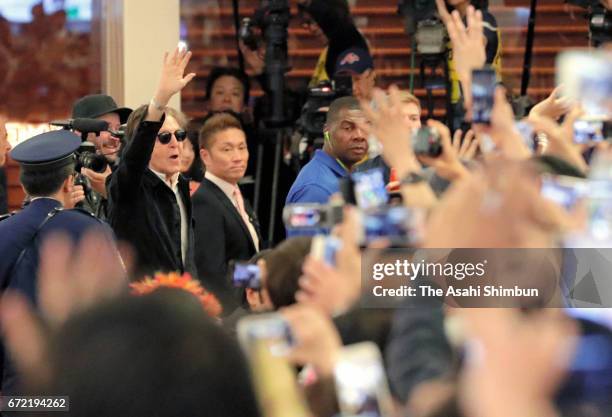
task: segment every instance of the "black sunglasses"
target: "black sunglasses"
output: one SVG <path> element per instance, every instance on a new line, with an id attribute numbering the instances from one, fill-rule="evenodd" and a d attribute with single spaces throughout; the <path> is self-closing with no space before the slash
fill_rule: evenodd
<path id="1" fill-rule="evenodd" d="M 157 137 L 160 143 L 165 145 L 166 144 L 170 143 L 173 133 L 177 140 L 177 141 L 181 142 L 185 140 L 187 136 L 187 132 L 185 130 L 179 129 L 180 130 L 176 130 L 174 133 L 168 132 L 164 132 L 158 133 Z"/>

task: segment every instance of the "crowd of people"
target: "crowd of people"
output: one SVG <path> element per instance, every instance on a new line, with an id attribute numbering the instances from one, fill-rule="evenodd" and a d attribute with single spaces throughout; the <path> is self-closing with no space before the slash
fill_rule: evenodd
<path id="1" fill-rule="evenodd" d="M 368 43 L 354 25 L 346 0 L 298 0 L 302 22 L 325 43 L 311 85 L 340 76 L 350 77 L 354 94 L 336 99 L 325 110 L 324 143 L 298 173 L 288 174 L 279 184 L 286 237 L 275 246 L 275 237 L 266 235 L 253 204 L 253 178 L 264 175 L 263 193 L 269 193 L 270 161 L 257 158 L 258 132 L 248 109 L 251 81 L 242 70 L 218 67 L 210 73 L 206 93 L 209 115 L 195 122 L 168 102 L 197 76 L 187 71 L 192 54 L 181 47 L 166 53 L 161 61 L 159 82 L 147 103 L 131 111 L 104 94 L 90 94 L 74 103 L 71 118 L 104 121 L 103 131 L 58 130 L 34 136 L 11 149 L 0 117 L 0 168 L 8 155 L 20 165 L 20 182 L 27 195 L 24 208 L 0 218 L 0 306 L 2 395 L 68 398 L 70 416 L 335 416 L 606 416 L 612 414 L 612 323 L 610 309 L 598 309 L 587 320 L 574 307 L 577 255 L 568 241 L 607 247 L 611 242 L 612 200 L 607 191 L 612 150 L 606 137 L 576 144 L 575 121 L 606 124 L 612 115 L 612 74 L 600 74 L 604 99 L 594 104 L 603 114 L 585 115 L 584 97 L 565 97 L 561 86 L 532 108 L 525 120 L 517 121 L 503 86 L 494 88 L 488 123 L 473 123 L 473 72 L 500 63 L 499 31 L 485 4 L 461 0 L 436 0 L 438 14 L 447 31 L 452 52 L 454 115 L 460 123 L 422 120 L 420 99 L 396 87 L 376 88 L 376 74 Z M 415 250 L 432 251 L 448 265 L 466 260 L 440 256 L 436 249 L 501 249 L 488 260 L 496 284 L 530 284 L 546 295 L 531 300 L 472 297 L 466 304 L 445 292 L 454 285 L 436 275 L 434 297 L 388 297 L 383 305 L 371 304 L 374 283 L 367 267 L 376 262 L 416 261 Z M 239 45 L 255 78 L 264 86 L 265 67 L 261 52 Z M 90 142 L 105 162 L 98 170 L 83 162 L 82 141 Z M 599 51 L 583 52 L 612 64 L 606 44 Z M 612 307 L 606 287 L 601 287 L 598 307 Z M 8 415 L 17 410 L 3 400 L 0 409 Z M 393 224 L 394 212 L 409 217 Z"/>

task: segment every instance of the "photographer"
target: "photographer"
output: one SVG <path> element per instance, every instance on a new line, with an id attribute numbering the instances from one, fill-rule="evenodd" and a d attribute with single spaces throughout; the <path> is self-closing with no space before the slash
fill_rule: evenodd
<path id="1" fill-rule="evenodd" d="M 148 106 L 138 110 L 137 127 L 129 131 L 136 131 L 130 139 L 116 172 L 112 175 L 108 186 L 109 198 L 109 222 L 119 238 L 131 243 L 136 254 L 136 272 L 148 274 L 158 271 L 175 271 L 188 272 L 197 277 L 193 253 L 193 225 L 188 181 L 180 175 L 181 162 L 180 157 L 183 142 L 186 138 L 186 119 L 177 111 L 166 106 L 172 96 L 180 91 L 196 76 L 192 73 L 184 76 L 185 69 L 191 57 L 191 53 L 177 49 L 173 53 L 165 55 L 160 79 L 157 90 Z"/>
<path id="2" fill-rule="evenodd" d="M 109 164 L 103 172 L 97 172 L 92 169 L 82 167 L 81 172 L 87 179 L 85 186 L 85 198 L 82 203 L 84 208 L 99 218 L 106 219 L 107 215 L 107 196 L 106 183 L 109 176 L 117 167 L 122 144 L 120 138 L 116 137 L 109 131 L 101 131 L 97 136 L 94 132 L 88 134 L 87 140 L 95 145 L 98 154 L 103 156 Z M 126 122 L 132 110 L 128 108 L 119 108 L 113 98 L 107 95 L 99 94 L 84 96 L 73 104 L 72 119 L 83 118 L 102 120 L 107 122 L 109 130 L 115 132 L 120 130 L 120 126 Z"/>

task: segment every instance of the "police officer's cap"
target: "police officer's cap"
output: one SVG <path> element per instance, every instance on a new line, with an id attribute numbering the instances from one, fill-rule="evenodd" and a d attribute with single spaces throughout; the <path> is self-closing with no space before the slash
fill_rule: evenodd
<path id="1" fill-rule="evenodd" d="M 58 130 L 39 134 L 17 145 L 10 153 L 11 158 L 20 163 L 23 169 L 34 170 L 52 170 L 61 168 L 75 162 L 74 152 L 78 149 L 81 144 L 81 138 L 72 132 L 65 130 Z"/>

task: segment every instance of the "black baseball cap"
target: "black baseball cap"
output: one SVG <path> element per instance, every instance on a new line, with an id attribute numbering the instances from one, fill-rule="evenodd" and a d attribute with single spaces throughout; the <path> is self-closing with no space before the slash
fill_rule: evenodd
<path id="1" fill-rule="evenodd" d="M 341 53 L 336 62 L 334 76 L 337 75 L 349 74 L 354 75 L 361 75 L 369 69 L 374 69 L 374 63 L 371 54 L 367 50 L 360 48 L 350 48 Z"/>
<path id="2" fill-rule="evenodd" d="M 132 111 L 132 109 L 124 107 L 119 108 L 113 98 L 107 95 L 101 94 L 93 94 L 81 98 L 74 103 L 72 113 L 72 119 L 83 118 L 96 118 L 109 113 L 117 113 L 119 116 L 121 124 L 125 124 Z"/>

